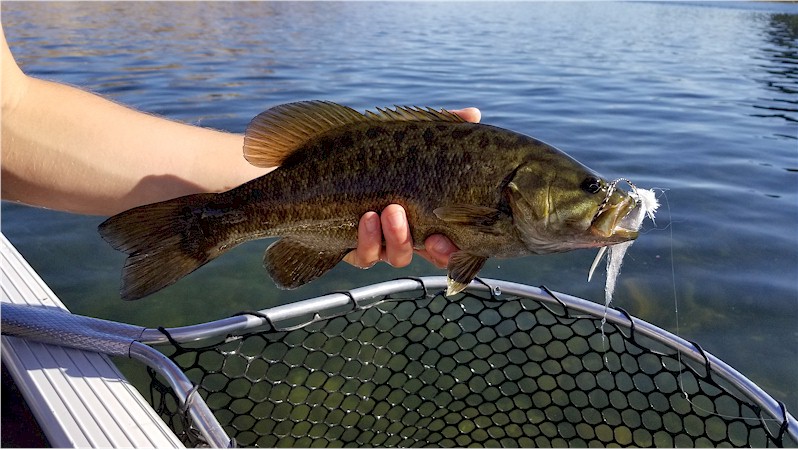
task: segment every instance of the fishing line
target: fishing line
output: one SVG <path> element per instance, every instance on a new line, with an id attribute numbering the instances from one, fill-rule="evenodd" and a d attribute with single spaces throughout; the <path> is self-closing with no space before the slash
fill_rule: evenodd
<path id="1" fill-rule="evenodd" d="M 675 278 L 674 242 L 673 223 L 673 219 L 668 197 L 667 198 L 666 189 L 661 189 L 661 196 L 665 201 L 665 205 L 668 212 L 669 220 L 668 226 L 670 234 L 669 238 L 670 242 L 669 248 L 671 267 L 671 274 L 672 288 L 675 316 L 675 330 L 677 336 L 681 336 L 680 327 L 678 305 L 678 296 Z M 681 358 L 681 351 L 677 347 L 677 359 L 679 367 L 679 386 L 686 401 L 695 407 L 684 387 L 683 378 L 683 369 L 684 365 Z"/>
<path id="2" fill-rule="evenodd" d="M 599 251 L 590 269 L 588 277 L 589 282 L 598 263 L 606 251 L 607 255 L 604 312 L 600 326 L 605 367 L 609 368 L 609 362 L 606 354 L 607 350 L 605 327 L 607 320 L 607 314 L 625 255 L 633 241 L 602 247 Z M 653 192 L 649 190 L 641 190 L 627 178 L 619 178 L 609 183 L 606 195 L 598 211 L 605 208 L 618 183 L 623 182 L 627 183 L 631 188 L 630 197 L 634 198 L 636 203 L 635 209 L 637 213 L 631 213 L 622 221 L 630 220 L 623 226 L 636 231 L 640 229 L 646 215 L 655 225 L 654 216 L 658 204 Z"/>
<path id="3" fill-rule="evenodd" d="M 671 271 L 672 287 L 675 317 L 675 331 L 677 336 L 681 337 L 678 304 L 678 296 L 675 275 L 674 240 L 673 226 L 674 222 L 668 198 L 666 193 L 667 189 L 657 188 L 651 188 L 661 192 L 661 198 L 664 198 L 666 208 L 668 212 L 669 224 L 664 228 L 669 228 Z M 685 365 L 682 360 L 682 351 L 677 347 L 676 352 L 677 360 L 679 368 L 678 381 L 682 396 L 694 409 L 715 416 L 728 419 L 738 419 L 754 421 L 762 420 L 780 423 L 781 421 L 775 418 L 757 417 L 747 417 L 743 416 L 722 414 L 715 411 L 708 410 L 700 406 L 692 401 L 684 386 L 683 378 Z"/>
<path id="4" fill-rule="evenodd" d="M 665 189 L 661 189 L 662 194 L 661 197 L 665 199 L 665 204 L 669 217 L 669 234 L 670 243 L 669 248 L 671 267 L 671 278 L 675 317 L 675 327 L 676 335 L 681 337 L 678 304 L 678 295 L 675 277 L 674 239 L 673 226 L 673 219 L 668 197 Z M 692 407 L 707 413 L 722 416 L 714 411 L 709 411 L 695 404 L 690 398 L 685 388 L 683 379 L 685 366 L 682 360 L 682 351 L 677 347 L 677 360 L 679 368 L 678 381 L 681 392 L 683 397 Z"/>
<path id="5" fill-rule="evenodd" d="M 663 231 L 669 228 L 669 251 L 671 267 L 671 281 L 675 318 L 675 334 L 681 337 L 681 328 L 679 310 L 679 299 L 676 282 L 674 239 L 674 222 L 666 188 L 653 188 L 646 190 L 640 190 L 627 179 L 617 179 L 608 184 L 607 195 L 599 209 L 605 206 L 619 182 L 627 182 L 632 189 L 631 193 L 638 202 L 638 216 L 631 222 L 627 224 L 637 230 L 641 229 L 644 213 L 650 218 L 655 227 L 640 233 L 644 234 L 650 231 Z M 599 262 L 605 255 L 606 250 L 607 267 L 604 312 L 600 325 L 602 347 L 604 351 L 604 364 L 606 369 L 611 370 L 607 353 L 608 345 L 604 328 L 607 322 L 607 313 L 615 286 L 615 281 L 620 272 L 620 268 L 627 248 L 631 244 L 631 242 L 618 244 L 601 248 L 594 261 L 588 276 L 588 282 Z M 738 415 L 726 415 L 704 408 L 691 400 L 686 388 L 684 378 L 684 370 L 689 367 L 684 363 L 681 350 L 676 347 L 676 357 L 678 365 L 678 384 L 681 395 L 694 410 L 726 419 L 737 419 L 755 421 L 760 420 L 780 423 L 779 419 L 760 417 L 746 417 Z M 654 220 L 654 213 L 659 205 L 658 200 L 663 197 L 668 213 L 668 224 L 660 228 Z M 661 194 L 655 197 L 655 191 Z M 711 369 L 707 364 L 707 371 Z"/>
<path id="6" fill-rule="evenodd" d="M 667 198 L 666 189 L 661 189 L 661 198 L 664 198 L 666 208 L 668 212 L 669 220 L 668 226 L 670 235 L 669 234 L 670 243 L 669 248 L 671 267 L 671 275 L 672 288 L 675 316 L 675 327 L 676 335 L 681 337 L 678 304 L 678 295 L 675 276 L 674 242 L 673 223 L 673 219 L 668 197 Z M 683 398 L 695 408 L 710 413 L 717 414 L 706 410 L 696 405 L 690 400 L 689 395 L 684 387 L 683 376 L 684 374 L 681 350 L 677 347 L 677 360 L 679 368 L 678 382 Z"/>

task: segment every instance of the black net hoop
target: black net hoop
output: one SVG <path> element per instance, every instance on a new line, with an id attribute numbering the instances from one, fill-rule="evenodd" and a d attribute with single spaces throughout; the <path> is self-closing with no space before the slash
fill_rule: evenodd
<path id="1" fill-rule="evenodd" d="M 666 332 L 610 308 L 605 326 L 593 303 L 548 291 L 531 297 L 514 284 L 488 280 L 453 298 L 430 292 L 430 286 L 442 286 L 437 276 L 411 282 L 411 288 L 361 298 L 350 293 L 340 294 L 329 309 L 318 309 L 324 300 L 289 308 L 293 313 L 262 311 L 253 315 L 264 319 L 261 331 L 166 346 L 163 350 L 189 377 L 229 436 L 243 447 L 338 447 L 342 446 L 391 447 L 429 446 L 446 447 L 589 447 L 600 446 L 679 447 L 796 447 L 796 422 L 783 407 L 716 358 Z M 157 410 L 189 446 L 203 444 L 181 411 L 171 389 L 153 372 L 150 394 Z"/>

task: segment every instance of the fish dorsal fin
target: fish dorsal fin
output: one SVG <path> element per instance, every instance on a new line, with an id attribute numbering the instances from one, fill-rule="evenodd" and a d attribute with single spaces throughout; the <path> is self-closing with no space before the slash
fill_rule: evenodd
<path id="1" fill-rule="evenodd" d="M 376 113 L 371 111 L 366 111 L 365 115 L 368 119 L 386 122 L 389 121 L 426 121 L 461 122 L 467 122 L 456 114 L 446 110 L 435 110 L 431 108 L 422 108 L 415 106 L 410 107 L 406 106 L 395 106 L 394 109 L 378 108 Z"/>
<path id="2" fill-rule="evenodd" d="M 369 120 L 364 115 L 348 107 L 325 101 L 305 101 L 276 106 L 261 113 L 251 121 L 245 133 L 244 146 L 244 156 L 248 162 L 258 167 L 278 167 L 287 157 L 304 143 L 316 136 L 340 126 Z"/>
<path id="3" fill-rule="evenodd" d="M 405 121 L 410 122 L 426 121 L 445 122 L 467 122 L 459 116 L 446 110 L 435 110 L 431 108 L 396 106 L 392 109 L 384 108 L 377 108 L 377 112 L 368 111 L 362 114 L 348 107 L 325 101 L 305 101 L 276 106 L 261 113 L 252 120 L 246 130 L 244 144 L 244 155 L 248 162 L 259 167 L 273 167 L 281 165 L 286 158 L 304 143 L 318 135 L 344 125 L 368 121 L 385 122 Z"/>

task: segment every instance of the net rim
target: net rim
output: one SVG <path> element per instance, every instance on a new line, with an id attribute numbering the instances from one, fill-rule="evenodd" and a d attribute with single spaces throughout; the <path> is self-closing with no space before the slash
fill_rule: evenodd
<path id="1" fill-rule="evenodd" d="M 252 330 L 266 328 L 278 331 L 304 327 L 312 323 L 340 316 L 350 312 L 369 308 L 385 301 L 409 301 L 400 299 L 383 300 L 386 296 L 410 291 L 423 290 L 425 295 L 445 290 L 447 286 L 447 279 L 443 275 L 414 278 L 402 278 L 360 287 L 347 291 L 328 294 L 201 324 L 166 329 L 166 334 L 162 330 L 145 329 L 139 341 L 148 344 L 162 344 L 170 341 L 185 343 L 228 334 L 242 334 Z M 567 294 L 551 291 L 544 286 L 536 287 L 508 281 L 482 278 L 472 281 L 467 290 L 486 292 L 497 298 L 505 295 L 525 297 L 553 306 L 559 306 L 598 319 L 605 318 L 607 323 L 628 329 L 632 334 L 644 336 L 681 353 L 683 357 L 706 368 L 708 374 L 715 374 L 731 384 L 772 417 L 781 420 L 788 436 L 798 442 L 798 421 L 787 411 L 786 407 L 741 373 L 714 355 L 704 350 L 697 344 L 684 339 L 641 319 L 634 318 L 624 310 L 605 306 L 588 300 Z M 305 321 L 288 326 L 284 323 L 304 316 L 310 316 Z"/>

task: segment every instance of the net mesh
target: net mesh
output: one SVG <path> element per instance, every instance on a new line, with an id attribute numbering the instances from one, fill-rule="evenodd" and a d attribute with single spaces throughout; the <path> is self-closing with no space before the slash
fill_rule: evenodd
<path id="1" fill-rule="evenodd" d="M 196 385 L 225 430 L 240 446 L 281 447 L 399 446 L 570 447 L 618 446 L 661 447 L 793 447 L 783 418 L 767 416 L 735 388 L 702 365 L 688 363 L 671 348 L 616 325 L 601 325 L 601 317 L 580 316 L 563 305 L 549 305 L 529 298 L 467 292 L 456 297 L 410 295 L 386 297 L 370 307 L 281 331 L 274 329 L 187 346 L 174 346 L 164 349 Z M 188 446 L 202 445 L 166 384 L 153 374 L 151 387 L 152 403 Z"/>

